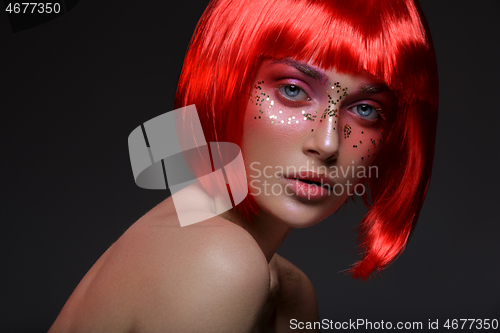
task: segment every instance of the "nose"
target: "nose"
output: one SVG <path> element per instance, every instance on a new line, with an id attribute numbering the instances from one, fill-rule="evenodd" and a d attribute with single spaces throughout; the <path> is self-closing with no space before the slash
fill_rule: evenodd
<path id="1" fill-rule="evenodd" d="M 338 119 L 334 116 L 327 116 L 323 119 L 318 116 L 314 121 L 311 132 L 306 139 L 303 146 L 303 151 L 306 155 L 310 155 L 320 159 L 326 162 L 332 161 L 338 158 L 340 141 L 338 127 Z"/>

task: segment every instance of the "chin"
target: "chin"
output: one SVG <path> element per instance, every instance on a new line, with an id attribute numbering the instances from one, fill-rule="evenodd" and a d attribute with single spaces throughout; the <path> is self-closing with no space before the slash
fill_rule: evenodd
<path id="1" fill-rule="evenodd" d="M 327 207 L 316 205 L 310 205 L 294 202 L 296 203 L 289 203 L 280 205 L 274 204 L 270 206 L 266 205 L 268 207 L 262 207 L 266 214 L 271 216 L 285 225 L 292 228 L 307 228 L 315 225 L 334 213 L 334 211 L 330 209 L 326 209 Z"/>

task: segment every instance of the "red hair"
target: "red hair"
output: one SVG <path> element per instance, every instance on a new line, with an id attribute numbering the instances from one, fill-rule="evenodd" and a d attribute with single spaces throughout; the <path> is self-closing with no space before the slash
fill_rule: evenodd
<path id="1" fill-rule="evenodd" d="M 370 209 L 360 224 L 359 237 L 362 258 L 351 270 L 353 277 L 367 278 L 373 271 L 383 269 L 402 252 L 415 225 L 429 184 L 433 158 L 437 117 L 438 95 L 437 69 L 434 51 L 428 28 L 420 8 L 413 0 L 329 0 L 213 0 L 208 6 L 198 24 L 187 52 L 176 95 L 176 108 L 192 104 L 196 105 L 207 141 L 227 141 L 241 145 L 242 121 L 250 92 L 262 60 L 266 58 L 280 59 L 289 58 L 308 62 L 325 69 L 333 68 L 344 73 L 368 72 L 387 84 L 398 100 L 398 111 L 389 119 L 390 125 L 384 139 L 384 147 L 374 163 L 380 166 L 379 178 L 369 180 L 371 198 L 363 198 Z M 248 220 L 258 211 L 255 201 L 250 194 L 236 209 Z"/>

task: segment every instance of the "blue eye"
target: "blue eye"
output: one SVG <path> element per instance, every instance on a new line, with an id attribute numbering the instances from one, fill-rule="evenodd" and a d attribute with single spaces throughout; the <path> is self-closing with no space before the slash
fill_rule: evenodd
<path id="1" fill-rule="evenodd" d="M 285 86 L 284 89 L 285 94 L 290 97 L 294 97 L 298 95 L 299 94 L 301 90 L 299 87 L 292 85 L 287 85 L 289 86 Z"/>
<path id="2" fill-rule="evenodd" d="M 307 101 L 311 99 L 309 97 L 307 94 L 303 89 L 296 85 L 290 84 L 286 85 L 284 85 L 278 88 L 279 93 L 286 99 L 295 102 L 303 101 Z"/>
<path id="3" fill-rule="evenodd" d="M 360 104 L 350 108 L 353 112 L 362 118 L 366 119 L 373 120 L 377 119 L 379 116 L 378 110 L 380 110 L 368 104 Z"/>

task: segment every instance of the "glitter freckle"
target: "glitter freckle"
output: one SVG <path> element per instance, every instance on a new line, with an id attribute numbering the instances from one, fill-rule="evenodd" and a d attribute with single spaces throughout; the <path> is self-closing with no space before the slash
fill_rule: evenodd
<path id="1" fill-rule="evenodd" d="M 347 124 L 344 127 L 343 133 L 344 131 L 344 137 L 345 139 L 349 138 L 349 137 L 351 133 L 351 126 Z"/>

